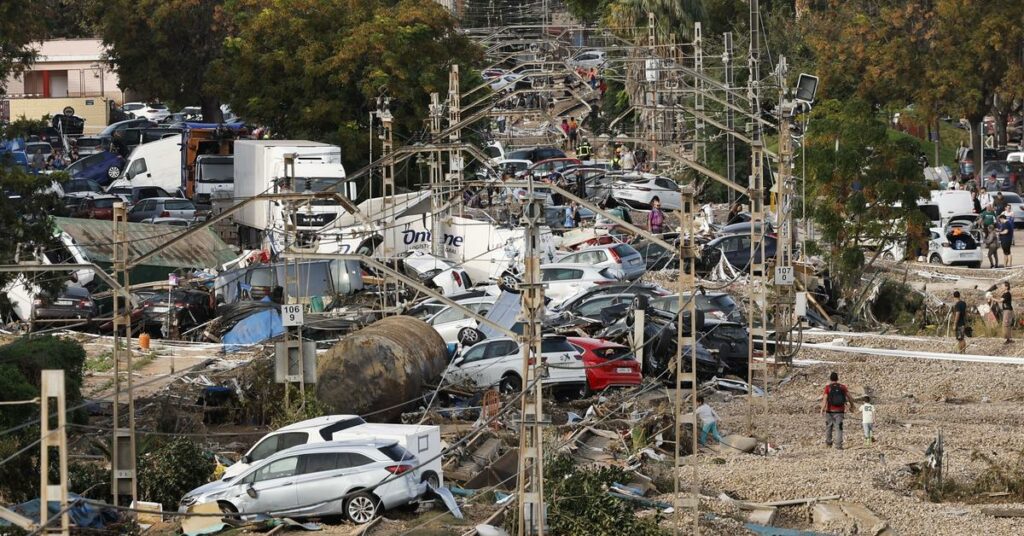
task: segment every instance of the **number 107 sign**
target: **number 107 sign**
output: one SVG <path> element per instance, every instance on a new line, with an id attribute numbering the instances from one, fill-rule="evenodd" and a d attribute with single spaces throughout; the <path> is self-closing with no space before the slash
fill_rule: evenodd
<path id="1" fill-rule="evenodd" d="M 303 325 L 303 304 L 288 304 L 281 306 L 281 313 L 283 326 L 290 327 Z"/>
<path id="2" fill-rule="evenodd" d="M 792 266 L 775 267 L 775 284 L 780 285 L 794 285 L 794 270 Z"/>

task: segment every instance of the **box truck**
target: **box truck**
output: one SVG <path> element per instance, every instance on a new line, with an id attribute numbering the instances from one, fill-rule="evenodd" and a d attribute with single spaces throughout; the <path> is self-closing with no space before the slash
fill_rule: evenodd
<path id="1" fill-rule="evenodd" d="M 342 164 L 340 147 L 317 142 L 296 140 L 237 140 L 234 147 L 234 196 L 236 202 L 263 194 L 297 192 L 320 192 L 332 188 L 343 194 L 351 194 L 355 185 L 346 183 L 346 174 Z M 239 240 L 244 246 L 258 248 L 267 243 L 273 251 L 283 248 L 286 203 L 260 200 L 250 203 L 235 213 L 234 220 L 238 226 Z M 307 202 L 297 206 L 294 222 L 304 244 L 316 240 L 319 232 L 329 229 L 344 210 L 335 200 L 322 199 Z M 293 159 L 294 169 L 286 169 L 286 159 Z"/>

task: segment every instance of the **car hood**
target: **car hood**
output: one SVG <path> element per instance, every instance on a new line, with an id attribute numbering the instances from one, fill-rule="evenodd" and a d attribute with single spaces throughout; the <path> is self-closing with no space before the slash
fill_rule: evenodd
<path id="1" fill-rule="evenodd" d="M 190 491 L 186 495 L 186 497 L 207 497 L 224 492 L 236 484 L 235 480 L 233 478 L 229 480 L 217 480 L 203 485 Z"/>

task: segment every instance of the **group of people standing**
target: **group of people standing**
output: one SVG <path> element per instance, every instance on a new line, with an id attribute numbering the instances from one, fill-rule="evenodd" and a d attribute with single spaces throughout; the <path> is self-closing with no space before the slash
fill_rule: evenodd
<path id="1" fill-rule="evenodd" d="M 1015 219 L 1012 207 L 1005 199 L 1001 192 L 993 196 L 988 192 L 979 188 L 972 192 L 974 210 L 979 216 L 979 222 L 984 232 L 984 243 L 991 268 L 999 268 L 999 251 L 1002 250 L 1004 261 L 1002 267 L 1012 267 L 1012 255 L 1011 248 L 1014 242 Z"/>

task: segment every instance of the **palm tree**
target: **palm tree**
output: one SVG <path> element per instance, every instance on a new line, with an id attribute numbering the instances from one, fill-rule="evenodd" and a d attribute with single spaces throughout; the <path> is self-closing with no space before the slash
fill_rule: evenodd
<path id="1" fill-rule="evenodd" d="M 614 28 L 646 28 L 648 21 L 648 13 L 653 13 L 655 18 L 656 33 L 660 42 L 667 42 L 671 34 L 675 32 L 677 41 L 690 36 L 692 32 L 694 22 L 705 20 L 706 12 L 702 0 L 612 0 L 608 8 L 606 24 Z"/>

